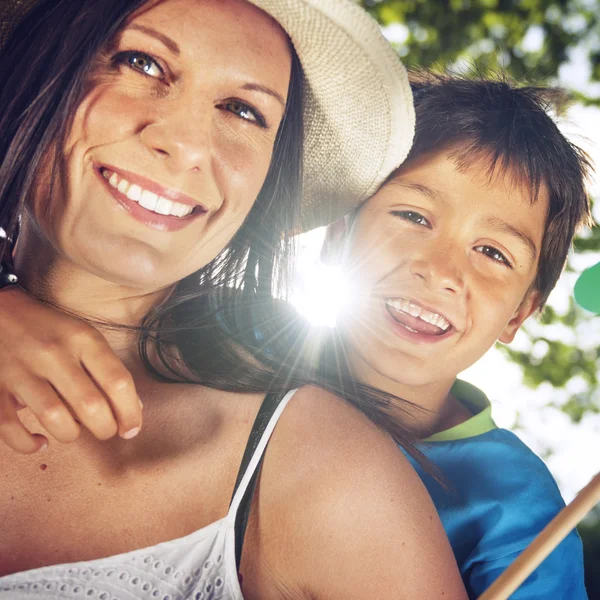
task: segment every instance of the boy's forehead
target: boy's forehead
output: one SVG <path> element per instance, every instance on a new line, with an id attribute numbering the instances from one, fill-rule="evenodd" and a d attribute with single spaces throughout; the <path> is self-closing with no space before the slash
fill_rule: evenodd
<path id="1" fill-rule="evenodd" d="M 547 206 L 549 193 L 546 184 L 542 181 L 537 189 L 524 170 L 504 163 L 501 159 L 494 161 L 494 157 L 485 152 L 469 152 L 460 147 L 456 147 L 422 155 L 402 165 L 388 178 L 375 195 L 361 206 L 367 206 L 382 196 L 400 195 L 404 192 L 420 193 L 433 201 L 443 202 L 456 193 L 468 191 L 477 194 L 478 190 L 485 191 L 481 198 L 497 198 L 500 203 L 503 199 L 509 205 L 511 199 L 533 205 L 539 202 Z"/>
<path id="2" fill-rule="evenodd" d="M 463 213 L 466 218 L 486 217 L 487 223 L 505 221 L 513 227 L 526 231 L 528 237 L 535 240 L 538 253 L 545 230 L 549 205 L 549 193 L 546 185 L 542 183 L 536 191 L 530 183 L 516 168 L 503 168 L 500 162 L 493 163 L 485 153 L 470 156 L 467 162 L 465 155 L 455 148 L 423 155 L 401 166 L 384 184 L 377 193 L 359 208 L 360 219 L 369 219 L 370 209 L 404 204 L 431 207 L 449 208 L 454 213 Z"/>

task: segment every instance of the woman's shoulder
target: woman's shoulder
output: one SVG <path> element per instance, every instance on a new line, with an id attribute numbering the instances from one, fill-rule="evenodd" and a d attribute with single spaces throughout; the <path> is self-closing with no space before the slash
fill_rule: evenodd
<path id="1" fill-rule="evenodd" d="M 273 437 L 273 442 L 284 451 L 306 454 L 306 460 L 314 453 L 322 457 L 324 452 L 331 457 L 352 458 L 359 461 L 370 461 L 375 457 L 382 458 L 382 452 L 397 465 L 406 465 L 407 472 L 412 469 L 389 435 L 369 420 L 362 412 L 342 398 L 324 389 L 314 386 L 306 386 L 296 391 L 284 411 Z"/>
<path id="2" fill-rule="evenodd" d="M 256 512 L 263 539 L 270 539 L 270 544 L 259 549 L 262 561 L 275 566 L 278 573 L 286 573 L 284 580 L 293 582 L 296 573 L 311 573 L 312 579 L 297 583 L 299 587 L 311 589 L 315 597 L 365 598 L 365 586 L 372 586 L 368 597 L 387 596 L 413 598 L 415 593 L 438 597 L 440 589 L 425 582 L 406 584 L 399 575 L 405 567 L 414 569 L 413 578 L 427 561 L 440 578 L 439 585 L 444 585 L 448 598 L 459 598 L 462 587 L 449 546 L 433 505 L 418 476 L 392 439 L 355 408 L 333 394 L 315 387 L 304 387 L 297 391 L 286 407 L 274 431 L 264 460 Z M 434 544 L 435 551 L 428 552 L 423 549 L 423 542 Z M 369 572 L 363 572 L 363 565 L 368 565 Z"/>
<path id="3" fill-rule="evenodd" d="M 404 493 L 412 487 L 423 488 L 420 479 L 406 458 L 389 435 L 369 420 L 363 413 L 338 396 L 316 386 L 307 386 L 298 390 L 288 403 L 273 434 L 269 449 L 270 456 L 265 456 L 265 468 L 269 461 L 276 470 L 283 470 L 285 465 L 294 465 L 294 470 L 286 469 L 287 484 L 296 486 L 304 490 L 313 489 L 313 501 L 317 504 L 324 489 L 327 493 L 324 501 L 329 502 L 332 489 L 340 495 L 349 493 L 354 497 L 363 489 L 366 479 L 377 483 L 377 490 L 369 492 L 376 494 L 389 483 Z"/>

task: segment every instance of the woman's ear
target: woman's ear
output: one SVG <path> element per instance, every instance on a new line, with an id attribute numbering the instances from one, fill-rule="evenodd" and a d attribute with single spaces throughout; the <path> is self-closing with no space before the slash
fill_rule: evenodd
<path id="1" fill-rule="evenodd" d="M 321 249 L 321 253 L 320 257 L 322 262 L 327 265 L 332 266 L 339 265 L 342 260 L 345 244 L 349 230 L 350 219 L 346 216 L 337 220 L 326 228 L 325 238 Z"/>
<path id="2" fill-rule="evenodd" d="M 503 343 L 508 344 L 512 342 L 517 332 L 525 320 L 535 312 L 539 308 L 540 302 L 540 293 L 536 290 L 528 292 L 528 293 L 512 317 L 503 330 L 498 340 Z"/>

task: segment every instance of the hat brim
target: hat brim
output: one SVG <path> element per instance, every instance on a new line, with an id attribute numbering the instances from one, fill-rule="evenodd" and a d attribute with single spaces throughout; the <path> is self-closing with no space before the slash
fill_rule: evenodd
<path id="1" fill-rule="evenodd" d="M 361 7 L 349 0 L 249 0 L 276 20 L 288 34 L 299 57 L 305 75 L 304 108 L 305 125 L 302 229 L 306 230 L 330 223 L 370 197 L 390 174 L 406 157 L 410 149 L 414 133 L 415 119 L 412 96 L 406 72 L 397 54 L 383 36 L 377 23 Z"/>

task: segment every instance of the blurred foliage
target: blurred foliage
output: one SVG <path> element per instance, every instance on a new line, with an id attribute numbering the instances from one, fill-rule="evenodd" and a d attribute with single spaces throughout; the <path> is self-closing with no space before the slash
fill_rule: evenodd
<path id="1" fill-rule="evenodd" d="M 486 67 L 507 69 L 517 80 L 524 77 L 545 80 L 556 76 L 559 68 L 567 62 L 571 53 L 576 46 L 589 57 L 593 79 L 600 82 L 600 0 L 362 0 L 362 5 L 384 26 L 395 25 L 396 29 L 389 35 L 407 65 L 432 66 L 436 64 L 448 65 L 464 59 L 476 59 L 479 64 Z M 578 91 L 579 100 L 600 104 L 600 97 L 589 97 Z"/>
<path id="2" fill-rule="evenodd" d="M 569 59 L 574 51 L 587 57 L 591 66 L 590 81 L 600 82 L 600 0 L 362 0 L 362 4 L 379 22 L 407 66 L 470 68 L 476 63 L 479 70 L 501 71 L 519 80 L 556 84 L 560 68 L 568 68 Z M 548 406 L 555 406 L 567 414 L 577 423 L 587 414 L 600 412 L 600 318 L 587 314 L 576 306 L 571 298 L 567 311 L 559 312 L 549 304 L 538 321 L 526 324 L 523 329 L 527 343 L 524 347 L 498 346 L 504 354 L 522 368 L 525 384 L 533 388 L 545 383 L 568 392 L 562 394 L 560 404 L 549 393 Z M 575 240 L 575 252 L 600 254 L 600 226 L 586 231 Z M 600 106 L 600 96 L 588 96 L 580 90 L 570 90 L 576 101 Z M 590 327 L 595 324 L 599 339 L 590 347 Z M 575 270 L 570 263 L 566 271 Z"/>

